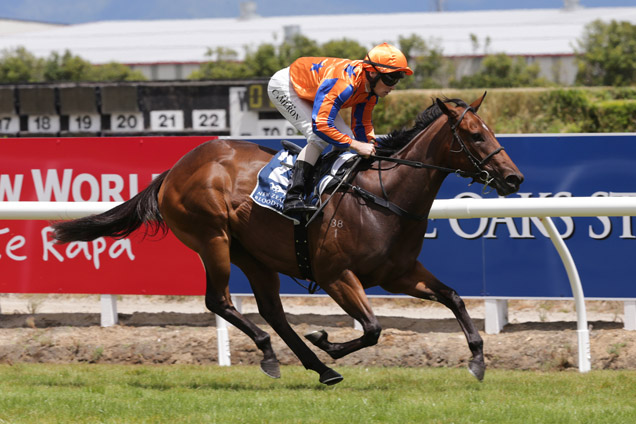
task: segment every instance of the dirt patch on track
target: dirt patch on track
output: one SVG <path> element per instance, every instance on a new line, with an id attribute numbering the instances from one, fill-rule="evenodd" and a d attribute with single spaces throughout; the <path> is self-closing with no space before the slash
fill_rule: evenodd
<path id="1" fill-rule="evenodd" d="M 16 313 L 0 315 L 0 363 L 36 362 L 57 363 L 170 364 L 217 364 L 217 339 L 214 316 L 210 313 L 164 312 L 146 312 L 120 313 L 118 326 L 101 328 L 99 313 L 75 312 Z M 467 365 L 470 355 L 466 340 L 454 318 L 449 318 L 444 309 L 436 309 L 425 316 L 437 315 L 441 317 L 402 317 L 387 315 L 378 316 L 383 329 L 379 344 L 335 361 L 314 347 L 321 359 L 329 364 L 423 367 L 428 366 L 462 367 Z M 512 323 L 507 325 L 502 333 L 495 335 L 483 334 L 483 318 L 474 319 L 484 339 L 486 360 L 488 368 L 552 370 L 576 368 L 578 352 L 576 324 L 573 320 L 558 320 L 560 312 L 571 316 L 573 311 L 561 312 L 572 306 L 551 308 L 539 314 L 540 320 L 520 321 L 514 317 L 542 309 L 536 302 L 511 304 Z M 597 311 L 590 314 L 591 339 L 592 369 L 636 369 L 636 333 L 624 330 L 615 305 L 600 305 L 600 309 L 611 309 L 608 313 Z M 287 318 L 299 335 L 323 327 L 334 341 L 344 341 L 359 337 L 361 332 L 353 328 L 352 318 L 326 309 L 332 314 L 298 312 L 325 301 L 299 300 Z M 252 341 L 235 328 L 229 328 L 232 364 L 258 364 L 262 357 Z M 245 315 L 270 334 L 281 364 L 299 364 L 298 360 L 258 314 L 246 311 Z M 413 304 L 400 300 L 374 300 L 378 309 L 392 307 L 407 314 Z M 479 303 L 468 301 L 469 305 L 478 309 Z"/>

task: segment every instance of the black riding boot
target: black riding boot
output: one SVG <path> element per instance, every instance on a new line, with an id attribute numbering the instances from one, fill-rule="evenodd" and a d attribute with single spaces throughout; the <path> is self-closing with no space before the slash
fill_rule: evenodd
<path id="1" fill-rule="evenodd" d="M 311 212 L 317 210 L 315 206 L 305 203 L 305 190 L 306 182 L 311 181 L 313 174 L 313 166 L 307 162 L 299 160 L 297 160 L 292 171 L 291 184 L 288 190 L 283 206 L 283 214 L 306 212 Z"/>

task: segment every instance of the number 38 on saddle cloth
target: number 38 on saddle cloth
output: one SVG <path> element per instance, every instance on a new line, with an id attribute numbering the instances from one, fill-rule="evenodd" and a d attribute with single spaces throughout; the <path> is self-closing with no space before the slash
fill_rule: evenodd
<path id="1" fill-rule="evenodd" d="M 276 154 L 259 172 L 256 185 L 250 196 L 256 204 L 274 211 L 298 224 L 298 217 L 283 215 L 283 204 L 289 184 L 294 163 L 301 148 L 293 143 L 283 141 L 284 148 Z M 358 155 L 349 151 L 339 151 L 335 150 L 320 158 L 316 166 L 316 171 L 314 175 L 314 187 L 307 195 L 310 202 L 315 205 L 319 204 L 321 194 L 326 190 L 340 181 L 337 177 L 342 177 L 353 164 L 353 158 Z"/>

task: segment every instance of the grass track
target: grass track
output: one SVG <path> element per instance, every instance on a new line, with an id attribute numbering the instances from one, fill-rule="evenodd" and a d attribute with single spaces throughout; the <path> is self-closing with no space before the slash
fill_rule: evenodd
<path id="1" fill-rule="evenodd" d="M 0 366 L 0 423 L 333 423 L 560 423 L 636 423 L 636 371 L 595 371 L 585 374 L 574 372 L 549 373 L 493 370 L 487 372 L 485 382 L 479 383 L 464 369 L 373 368 L 337 367 L 346 379 L 332 388 L 320 385 L 315 374 L 300 367 L 283 366 L 281 380 L 268 379 L 254 366 L 221 367 L 213 366 L 155 366 L 69 365 L 18 364 Z"/>

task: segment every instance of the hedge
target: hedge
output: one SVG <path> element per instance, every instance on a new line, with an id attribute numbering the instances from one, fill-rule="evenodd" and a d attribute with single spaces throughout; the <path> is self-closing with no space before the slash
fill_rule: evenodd
<path id="1" fill-rule="evenodd" d="M 495 89 L 489 90 L 485 100 L 478 113 L 496 133 L 521 133 L 636 132 L 636 87 L 623 88 L 609 87 L 601 88 L 535 88 Z M 376 133 L 382 134 L 398 128 L 411 126 L 417 114 L 426 109 L 436 97 L 460 98 L 470 103 L 483 94 L 484 90 L 468 90 L 438 89 L 436 90 L 403 90 L 395 91 L 379 102 L 375 109 L 374 118 Z"/>

